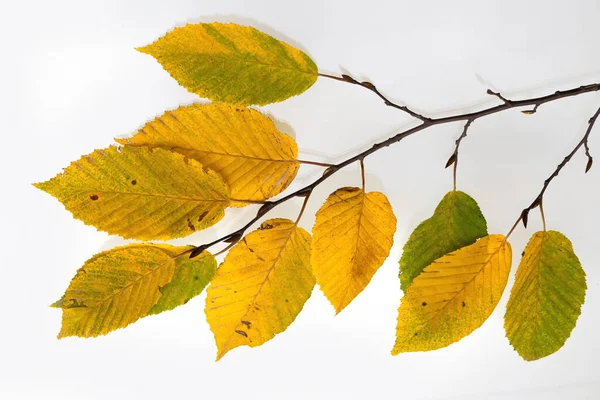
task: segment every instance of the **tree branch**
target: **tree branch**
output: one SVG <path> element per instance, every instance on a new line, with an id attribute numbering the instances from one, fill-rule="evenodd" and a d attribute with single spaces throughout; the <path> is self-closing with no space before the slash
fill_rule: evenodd
<path id="1" fill-rule="evenodd" d="M 589 152 L 587 143 L 591 132 L 600 114 L 600 107 L 588 121 L 588 126 L 582 138 L 574 148 L 563 160 L 557 167 L 553 173 L 545 180 L 542 189 L 538 195 L 530 205 L 522 211 L 520 218 L 517 222 L 522 221 L 525 228 L 527 226 L 529 212 L 537 207 L 542 207 L 543 196 L 552 180 L 559 174 L 562 169 L 572 158 L 582 146 L 585 146 L 586 151 L 586 155 L 588 155 L 588 163 L 586 167 L 586 173 L 591 167 Z M 545 227 L 545 220 L 544 225 Z"/>
<path id="2" fill-rule="evenodd" d="M 413 117 L 418 119 L 424 122 L 426 121 L 430 121 L 431 119 L 413 111 L 406 106 L 399 105 L 392 102 L 388 99 L 377 89 L 375 85 L 370 82 L 366 81 L 358 81 L 349 75 L 343 74 L 339 77 L 323 73 L 319 73 L 319 76 L 335 80 L 357 85 L 367 89 L 375 93 L 378 97 L 384 101 L 385 105 L 398 109 L 405 112 Z"/>
<path id="3" fill-rule="evenodd" d="M 468 121 L 472 122 L 480 118 L 514 108 L 533 106 L 537 107 L 542 104 L 560 99 L 579 95 L 600 90 L 600 82 L 562 91 L 557 91 L 553 94 L 529 99 L 505 101 L 501 104 L 478 111 L 437 118 L 423 118 L 421 124 L 403 131 L 381 142 L 375 144 L 371 147 L 345 160 L 326 169 L 321 177 L 304 187 L 277 200 L 267 201 L 259 208 L 255 217 L 237 230 L 206 244 L 196 247 L 185 252 L 180 255 L 190 253 L 190 258 L 197 256 L 203 251 L 221 242 L 229 243 L 239 241 L 246 230 L 263 216 L 277 206 L 294 198 L 307 196 L 319 185 L 340 170 L 353 163 L 359 161 L 376 152 L 395 143 L 399 142 L 409 136 L 433 126 L 462 121 Z M 549 183 L 576 152 L 587 141 L 593 125 L 600 114 L 600 108 L 590 121 L 587 131 L 583 138 L 575 148 L 559 166 L 555 172 L 545 183 L 541 193 L 538 197 L 540 201 Z M 536 199 L 526 210 L 530 210 L 539 204 Z M 514 226 L 523 219 L 522 215 Z M 335 79 L 344 80 L 344 78 L 332 77 Z"/>

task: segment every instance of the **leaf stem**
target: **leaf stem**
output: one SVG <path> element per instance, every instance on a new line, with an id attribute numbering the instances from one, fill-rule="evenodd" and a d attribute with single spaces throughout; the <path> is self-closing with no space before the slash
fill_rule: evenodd
<path id="1" fill-rule="evenodd" d="M 376 87 L 373 83 L 366 81 L 359 81 L 350 76 L 346 74 L 342 74 L 341 77 L 336 76 L 322 73 L 318 73 L 319 76 L 339 81 L 357 85 L 367 89 L 376 94 L 380 99 L 384 101 L 385 105 L 398 109 L 408 114 L 413 117 L 418 119 L 424 122 L 427 121 L 431 121 L 431 119 L 424 116 L 412 110 L 406 106 L 399 105 L 391 101 L 382 94 Z"/>
<path id="2" fill-rule="evenodd" d="M 543 230 L 546 231 L 546 223 L 544 211 L 543 206 L 543 202 L 540 202 L 539 207 L 540 212 L 543 226 Z"/>
<path id="3" fill-rule="evenodd" d="M 325 163 L 313 161 L 303 160 L 298 159 L 295 161 L 297 161 L 302 164 L 314 165 L 316 166 L 327 167 L 331 167 L 335 165 L 336 164 Z"/>
<path id="4" fill-rule="evenodd" d="M 600 91 L 600 83 L 594 83 L 574 88 L 556 92 L 549 95 L 521 100 L 515 100 L 473 112 L 453 115 L 445 117 L 427 119 L 418 125 L 398 133 L 345 160 L 326 169 L 321 177 L 304 187 L 276 200 L 264 202 L 254 218 L 238 230 L 215 240 L 207 244 L 199 246 L 186 252 L 193 258 L 206 249 L 220 242 L 228 240 L 243 232 L 264 215 L 275 207 L 296 197 L 303 197 L 338 171 L 355 162 L 359 161 L 376 152 L 400 141 L 410 136 L 433 126 L 463 121 L 474 120 L 510 109 L 542 104 L 565 98 L 593 92 Z M 585 143 L 593 125 L 591 122 L 584 140 L 576 147 L 575 151 Z M 600 109 L 590 121 L 594 123 L 600 113 Z M 517 224 L 522 220 L 522 216 L 518 219 Z M 547 187 L 547 183 L 543 190 Z M 510 232 L 511 234 L 515 227 Z"/>
<path id="5" fill-rule="evenodd" d="M 364 161 L 362 158 L 360 161 L 361 176 L 362 188 L 363 192 L 365 192 L 365 183 L 366 181 L 365 176 L 365 172 Z"/>

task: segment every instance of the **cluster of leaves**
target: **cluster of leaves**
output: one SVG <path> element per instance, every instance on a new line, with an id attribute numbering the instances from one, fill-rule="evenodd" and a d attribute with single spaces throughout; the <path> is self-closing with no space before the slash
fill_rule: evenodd
<path id="1" fill-rule="evenodd" d="M 214 103 L 179 107 L 152 120 L 129 139 L 117 139 L 120 146 L 98 150 L 77 160 L 51 180 L 35 185 L 60 200 L 74 217 L 105 232 L 143 241 L 161 241 L 184 237 L 218 223 L 226 208 L 260 204 L 286 190 L 300 168 L 295 140 L 279 132 L 269 118 L 248 106 L 277 102 L 306 91 L 319 77 L 316 65 L 305 53 L 252 28 L 233 24 L 203 23 L 177 28 L 139 51 L 154 56 L 179 84 Z M 124 327 L 141 318 L 175 308 L 201 293 L 207 285 L 205 315 L 215 337 L 219 358 L 236 346 L 260 346 L 293 323 L 317 283 L 338 313 L 362 292 L 390 253 L 397 221 L 385 194 L 365 191 L 363 186 L 336 189 L 317 212 L 312 235 L 292 220 L 275 218 L 264 221 L 258 229 L 244 236 L 229 238 L 232 246 L 221 265 L 206 249 L 196 255 L 198 248 L 146 242 L 126 245 L 95 255 L 80 268 L 61 299 L 52 305 L 63 310 L 61 336 L 95 337 Z M 420 224 L 408 239 L 400 263 L 400 282 L 404 294 L 399 311 L 396 342 L 391 353 L 434 350 L 458 341 L 482 325 L 495 308 L 504 291 L 511 268 L 511 246 L 504 235 L 488 234 L 486 221 L 475 200 L 456 189 L 443 198 L 432 217 Z M 524 253 L 507 308 L 505 322 L 507 337 L 522 357 L 530 361 L 557 351 L 569 336 L 580 313 L 586 289 L 584 273 L 568 239 L 558 232 L 544 230 L 533 235 Z"/>

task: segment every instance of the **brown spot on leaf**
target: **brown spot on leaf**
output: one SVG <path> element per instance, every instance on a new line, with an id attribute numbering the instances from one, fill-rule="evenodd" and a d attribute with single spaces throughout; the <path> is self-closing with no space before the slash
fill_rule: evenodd
<path id="1" fill-rule="evenodd" d="M 463 308 L 464 306 L 465 308 L 466 304 L 463 300 L 462 305 Z"/>
<path id="2" fill-rule="evenodd" d="M 427 306 L 427 303 L 426 302 L 422 302 L 422 306 Z"/>
<path id="3" fill-rule="evenodd" d="M 135 179 L 131 181 L 132 186 L 133 185 L 136 185 L 137 183 L 137 182 Z"/>
<path id="4" fill-rule="evenodd" d="M 99 199 L 98 195 L 94 194 L 92 195 L 90 195 L 90 199 L 93 201 L 95 201 Z"/>
<path id="5" fill-rule="evenodd" d="M 195 227 L 189 218 L 187 220 L 188 224 L 187 224 L 189 228 L 193 231 L 197 230 L 195 228 Z"/>
<path id="6" fill-rule="evenodd" d="M 248 337 L 247 333 L 241 330 L 236 330 L 234 331 L 242 336 L 247 337 Z"/>
<path id="7" fill-rule="evenodd" d="M 208 212 L 209 211 L 204 211 L 198 218 L 198 222 L 200 222 L 207 216 Z"/>
<path id="8" fill-rule="evenodd" d="M 241 323 L 248 327 L 249 329 L 251 326 L 251 322 L 249 321 L 241 320 Z"/>

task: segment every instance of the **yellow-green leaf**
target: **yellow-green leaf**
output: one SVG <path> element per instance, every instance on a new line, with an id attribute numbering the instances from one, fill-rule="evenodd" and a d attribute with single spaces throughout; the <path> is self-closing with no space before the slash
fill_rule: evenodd
<path id="1" fill-rule="evenodd" d="M 415 277 L 419 275 L 425 267 L 444 255 L 475 242 L 479 238 L 487 235 L 487 227 L 485 219 L 475 200 L 465 193 L 460 191 L 452 191 L 446 194 L 435 210 L 433 216 L 421 223 L 411 234 L 403 249 L 403 253 L 400 262 L 400 276 L 401 288 L 405 293 Z"/>
<path id="2" fill-rule="evenodd" d="M 240 106 L 234 106 L 223 104 L 193 104 L 170 111 L 148 123 L 132 137 L 127 139 L 115 139 L 123 145 L 157 147 L 175 151 L 194 159 L 221 175 L 230 188 L 232 198 L 254 201 L 262 201 L 278 194 L 286 188 L 296 176 L 299 166 L 297 160 L 297 145 L 292 138 L 278 131 L 271 120 L 257 111 Z"/>
<path id="3" fill-rule="evenodd" d="M 507 282 L 511 264 L 511 247 L 503 235 L 489 235 L 480 239 L 475 243 L 462 248 L 437 259 L 416 277 L 403 298 L 399 311 L 396 342 L 392 352 L 393 356 L 403 352 L 428 351 L 443 348 L 463 338 L 482 325 L 495 308 L 502 295 Z"/>
<path id="4" fill-rule="evenodd" d="M 207 320 L 215 337 L 218 351 L 217 360 L 234 348 L 243 345 L 254 347 L 263 344 L 288 327 L 300 312 L 310 295 L 315 284 L 310 265 L 310 236 L 304 229 L 297 227 L 295 223 L 286 219 L 272 219 L 263 223 L 259 229 L 249 234 L 232 248 L 221 265 L 207 290 L 206 309 Z"/>
<path id="5" fill-rule="evenodd" d="M 561 348 L 569 337 L 581 312 L 581 307 L 584 302 L 587 287 L 585 274 L 568 238 L 556 231 L 540 231 L 533 235 L 525 249 L 515 280 L 507 306 L 504 325 L 509 342 L 525 360 L 532 361 L 548 356 Z"/>
<path id="6" fill-rule="evenodd" d="M 173 309 L 184 304 L 201 293 L 215 275 L 217 268 L 217 264 L 214 256 L 206 250 L 198 256 L 192 259 L 185 255 L 175 258 L 176 267 L 171 280 L 168 284 L 160 288 L 161 296 L 156 304 L 152 307 L 148 313 L 149 315 L 156 314 Z M 161 246 L 171 257 L 174 257 L 193 247 L 191 246 L 183 247 Z"/>
<path id="7" fill-rule="evenodd" d="M 177 247 L 162 245 L 134 244 L 115 248 L 95 255 L 80 268 L 61 299 L 51 306 L 63 309 L 62 329 L 57 337 L 61 338 L 70 336 L 93 337 L 106 334 L 112 331 L 126 326 L 151 313 L 154 306 L 160 303 L 160 310 L 155 309 L 154 313 L 174 308 L 181 299 L 186 299 L 191 294 L 197 292 L 197 288 L 191 289 L 188 280 L 182 277 L 182 270 L 193 270 L 204 267 L 211 268 L 211 264 L 215 264 L 214 257 L 205 251 L 198 261 L 176 261 L 174 257 L 190 247 Z M 179 289 L 174 287 L 177 283 L 187 286 L 179 293 Z M 160 302 L 162 293 L 166 290 L 167 299 Z M 197 286 L 203 288 L 208 282 L 197 282 Z M 190 263 L 200 264 L 192 267 Z M 202 277 L 207 278 L 209 273 Z M 172 280 L 175 274 L 176 280 Z"/>
<path id="8" fill-rule="evenodd" d="M 344 187 L 331 194 L 317 213 L 313 233 L 311 262 L 317 282 L 325 295 L 335 308 L 338 313 L 348 305 L 367 285 L 375 273 L 389 255 L 396 227 L 396 220 L 390 204 L 385 196 L 378 192 L 365 193 L 362 189 L 353 187 Z"/>
<path id="9" fill-rule="evenodd" d="M 164 150 L 132 147 L 97 150 L 73 163 L 53 179 L 35 185 L 58 199 L 78 219 L 103 231 L 125 237 L 146 240 L 164 240 L 185 236 L 214 224 L 222 218 L 230 200 L 228 187 L 219 175 L 205 168 L 196 160 L 185 160 L 183 155 Z"/>
<path id="10" fill-rule="evenodd" d="M 303 92 L 313 85 L 318 76 L 318 70 L 314 62 L 303 52 L 251 27 L 234 24 L 210 23 L 198 23 L 176 28 L 148 46 L 137 49 L 141 52 L 152 55 L 177 82 L 191 92 L 218 102 L 247 105 L 261 105 L 281 101 Z"/>

